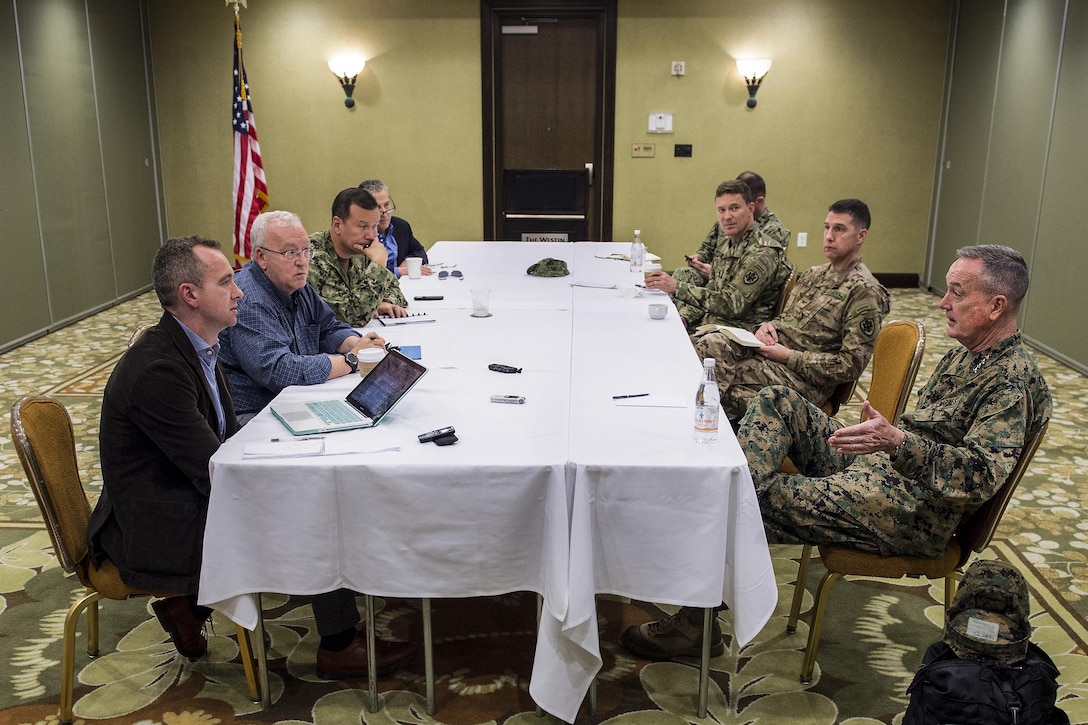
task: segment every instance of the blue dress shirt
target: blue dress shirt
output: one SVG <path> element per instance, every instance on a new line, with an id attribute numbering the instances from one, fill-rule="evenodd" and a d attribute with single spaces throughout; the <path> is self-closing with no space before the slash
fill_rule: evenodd
<path id="1" fill-rule="evenodd" d="M 238 323 L 220 333 L 220 360 L 239 416 L 258 413 L 285 387 L 292 385 L 310 385 L 325 382 L 330 374 L 332 362 L 326 354 L 335 354 L 345 339 L 357 334 L 351 326 L 337 320 L 332 310 L 309 284 L 288 296 L 279 290 L 255 262 L 250 261 L 235 276 L 235 282 L 245 295 L 238 301 Z"/>

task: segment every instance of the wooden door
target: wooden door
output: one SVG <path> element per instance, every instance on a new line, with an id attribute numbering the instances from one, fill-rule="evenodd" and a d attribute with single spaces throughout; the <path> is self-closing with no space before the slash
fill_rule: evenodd
<path id="1" fill-rule="evenodd" d="M 484 227 L 485 239 L 562 241 L 607 240 L 611 235 L 616 0 L 522 2 L 518 0 L 481 0 L 482 35 L 484 166 Z"/>

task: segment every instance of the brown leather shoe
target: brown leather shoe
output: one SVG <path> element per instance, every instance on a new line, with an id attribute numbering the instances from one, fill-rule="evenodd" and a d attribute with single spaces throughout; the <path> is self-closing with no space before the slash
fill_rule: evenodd
<path id="1" fill-rule="evenodd" d="M 194 615 L 187 596 L 177 596 L 158 600 L 152 603 L 152 608 L 161 625 L 168 635 L 179 653 L 192 661 L 204 656 L 207 651 L 207 641 L 203 631 L 203 622 L 198 620 Z"/>
<path id="2" fill-rule="evenodd" d="M 317 651 L 316 670 L 318 677 L 328 680 L 362 677 L 366 677 L 368 673 L 366 633 L 360 630 L 350 645 L 344 650 L 335 652 L 319 647 Z M 378 677 L 398 670 L 415 656 L 416 649 L 413 644 L 405 642 L 395 642 L 375 639 L 376 648 L 375 659 Z"/>

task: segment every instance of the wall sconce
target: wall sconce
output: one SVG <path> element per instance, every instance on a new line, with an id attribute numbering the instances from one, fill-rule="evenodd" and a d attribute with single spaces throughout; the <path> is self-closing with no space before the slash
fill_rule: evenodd
<path id="1" fill-rule="evenodd" d="M 351 108 L 355 105 L 355 101 L 352 97 L 357 78 L 365 66 L 365 62 L 362 58 L 350 56 L 344 56 L 331 59 L 328 63 L 329 68 L 338 78 L 346 96 L 344 104 L 347 108 Z"/>
<path id="2" fill-rule="evenodd" d="M 744 60 L 738 59 L 736 63 L 738 70 L 745 80 L 748 88 L 749 96 L 747 103 L 747 108 L 754 108 L 757 103 L 755 96 L 764 77 L 771 67 L 772 63 L 772 59 L 756 59 Z"/>

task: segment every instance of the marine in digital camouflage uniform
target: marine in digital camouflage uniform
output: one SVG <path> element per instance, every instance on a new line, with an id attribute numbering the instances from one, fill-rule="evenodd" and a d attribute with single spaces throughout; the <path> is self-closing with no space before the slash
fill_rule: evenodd
<path id="1" fill-rule="evenodd" d="M 888 292 L 872 275 L 859 256 L 842 271 L 833 269 L 830 263 L 811 268 L 800 275 L 783 313 L 772 322 L 779 342 L 789 349 L 787 361 L 780 362 L 761 356 L 755 348 L 740 346 L 719 330 L 695 335 L 695 348 L 701 358 L 714 357 L 722 407 L 731 421 L 739 419 L 760 389 L 769 385 L 786 385 L 817 406 L 823 404 L 840 383 L 856 380 L 870 360 L 882 322 L 889 309 Z"/>
<path id="2" fill-rule="evenodd" d="M 948 292 L 939 303 L 946 316 L 946 332 L 962 345 L 946 354 L 920 392 L 917 407 L 895 426 L 864 403 L 865 422 L 839 430 L 827 416 L 793 390 L 781 386 L 765 388 L 756 396 L 741 422 L 738 437 L 748 459 L 770 543 L 846 543 L 885 555 L 940 556 L 958 525 L 1004 484 L 1026 442 L 1050 417 L 1052 404 L 1047 385 L 1016 327 L 1016 313 L 1027 286 L 1027 269 L 1020 254 L 1009 248 L 983 245 L 961 249 L 947 276 Z M 802 474 L 780 474 L 780 465 L 787 455 Z"/>
<path id="3" fill-rule="evenodd" d="M 308 281 L 331 308 L 339 320 L 354 326 L 364 326 L 378 313 L 401 318 L 406 315 L 407 302 L 393 273 L 386 268 L 386 250 L 377 240 L 381 213 L 377 200 L 364 188 L 350 187 L 338 193 L 332 204 L 332 221 L 329 229 L 309 236 L 315 252 L 309 266 Z"/>

